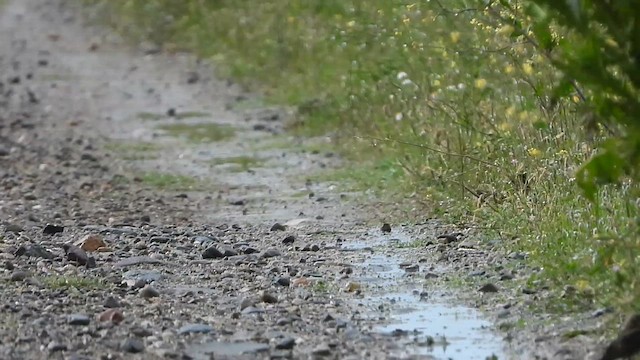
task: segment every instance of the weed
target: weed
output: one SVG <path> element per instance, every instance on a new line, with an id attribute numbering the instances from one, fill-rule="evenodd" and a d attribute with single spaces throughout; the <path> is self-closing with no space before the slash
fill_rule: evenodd
<path id="1" fill-rule="evenodd" d="M 210 164 L 215 166 L 220 165 L 230 165 L 235 166 L 231 169 L 236 172 L 244 172 L 256 167 L 260 166 L 264 161 L 260 159 L 254 157 L 246 156 L 239 156 L 235 157 L 221 158 L 211 159 Z"/>
<path id="2" fill-rule="evenodd" d="M 210 117 L 210 114 L 205 112 L 191 111 L 184 112 L 176 112 L 176 114 L 171 116 L 165 114 L 146 112 L 141 112 L 137 114 L 137 118 L 143 120 L 156 121 L 165 119 L 169 118 L 173 118 L 178 120 L 182 120 L 192 118 L 203 118 Z"/>
<path id="3" fill-rule="evenodd" d="M 118 141 L 113 141 L 105 145 L 106 149 L 119 155 L 125 160 L 140 160 L 153 159 L 157 157 L 157 151 L 161 150 L 157 144 L 149 142 L 140 142 Z"/>
<path id="4" fill-rule="evenodd" d="M 102 280 L 98 278 L 93 278 L 74 276 L 61 276 L 53 275 L 39 278 L 38 280 L 48 288 L 53 290 L 64 289 L 90 290 L 94 290 L 104 288 L 104 284 Z"/>
<path id="5" fill-rule="evenodd" d="M 211 123 L 205 124 L 178 124 L 162 125 L 158 127 L 170 135 L 178 137 L 185 137 L 190 141 L 199 143 L 206 142 L 215 142 L 228 139 L 234 136 L 235 130 L 229 126 Z"/>
<path id="6" fill-rule="evenodd" d="M 149 172 L 142 174 L 139 178 L 143 184 L 160 189 L 177 191 L 184 190 L 196 190 L 205 186 L 196 179 L 189 176 L 165 173 L 157 172 Z"/>

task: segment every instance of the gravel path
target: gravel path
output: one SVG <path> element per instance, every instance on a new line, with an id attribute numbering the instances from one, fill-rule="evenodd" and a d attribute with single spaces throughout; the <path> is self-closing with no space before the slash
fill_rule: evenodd
<path id="1" fill-rule="evenodd" d="M 119 38 L 103 30 L 85 26 L 77 9 L 61 1 L 7 0 L 0 14 L 0 253 L 2 265 L 0 325 L 0 359 L 207 359 L 212 358 L 483 359 L 494 354 L 503 359 L 514 355 L 479 312 L 462 304 L 493 307 L 496 318 L 518 318 L 517 304 L 499 307 L 501 299 L 489 300 L 496 282 L 510 280 L 500 263 L 522 260 L 518 254 L 499 255 L 479 245 L 473 229 L 452 227 L 432 220 L 406 226 L 383 226 L 384 208 L 377 207 L 362 194 L 341 193 L 335 184 L 311 182 L 310 176 L 341 164 L 332 151 L 313 151 L 323 139 L 302 140 L 282 133 L 289 114 L 286 110 L 261 106 L 254 97 L 242 93 L 233 83 L 212 78 L 211 69 L 185 54 L 158 54 L 152 49 L 131 51 Z M 491 263 L 491 287 L 462 296 L 441 286 L 450 273 L 479 273 Z M 461 231 L 457 236 L 437 237 Z"/>

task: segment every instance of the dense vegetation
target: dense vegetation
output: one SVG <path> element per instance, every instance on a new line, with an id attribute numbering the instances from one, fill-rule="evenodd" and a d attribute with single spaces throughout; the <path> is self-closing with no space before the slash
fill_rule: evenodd
<path id="1" fill-rule="evenodd" d="M 345 152 L 368 166 L 347 174 L 360 185 L 409 194 L 427 205 L 436 215 L 473 221 L 487 228 L 487 236 L 500 235 L 506 249 L 526 251 L 532 262 L 543 269 L 538 278 L 560 291 L 569 284 L 577 290 L 578 297 L 560 307 L 596 302 L 628 309 L 640 306 L 640 288 L 637 263 L 640 252 L 638 233 L 637 172 L 640 153 L 640 122 L 635 118 L 640 112 L 640 16 L 632 1 L 568 1 L 540 0 L 535 3 L 505 0 L 490 2 L 471 1 L 327 0 L 268 0 L 253 2 L 233 0 L 131 0 L 115 2 L 101 1 L 110 22 L 128 36 L 162 45 L 168 51 L 190 50 L 219 64 L 220 72 L 264 93 L 269 101 L 297 106 L 299 113 L 297 129 L 310 134 L 331 134 Z"/>

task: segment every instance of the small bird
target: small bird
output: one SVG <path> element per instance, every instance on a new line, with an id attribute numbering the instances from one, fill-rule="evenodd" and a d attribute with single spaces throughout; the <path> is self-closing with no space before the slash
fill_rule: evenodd
<path id="1" fill-rule="evenodd" d="M 609 344 L 600 360 L 613 360 L 623 358 L 629 358 L 640 351 L 640 313 L 636 313 L 631 316 L 621 330 L 617 338 L 615 339 Z"/>

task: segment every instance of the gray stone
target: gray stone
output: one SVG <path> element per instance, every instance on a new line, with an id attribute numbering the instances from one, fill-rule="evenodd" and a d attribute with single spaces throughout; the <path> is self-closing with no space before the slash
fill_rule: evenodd
<path id="1" fill-rule="evenodd" d="M 293 349 L 296 343 L 294 338 L 290 337 L 287 337 L 277 342 L 275 348 L 278 350 L 288 350 Z"/>
<path id="2" fill-rule="evenodd" d="M 90 321 L 90 317 L 84 314 L 71 314 L 73 315 L 69 315 L 67 319 L 69 324 L 72 325 L 80 325 L 84 326 L 89 325 Z"/>
<path id="3" fill-rule="evenodd" d="M 126 267 L 141 264 L 157 264 L 161 263 L 161 261 L 156 259 L 154 259 L 148 256 L 136 256 L 127 258 L 124 259 L 119 261 L 114 264 L 114 267 Z"/>
<path id="4" fill-rule="evenodd" d="M 154 270 L 144 270 L 140 269 L 138 270 L 129 270 L 123 274 L 123 279 L 128 280 L 141 281 L 147 284 L 158 281 L 164 278 L 164 276 L 161 272 Z"/>
<path id="5" fill-rule="evenodd" d="M 190 324 L 183 326 L 178 330 L 178 334 L 202 333 L 210 333 L 214 331 L 214 329 L 212 326 L 205 324 Z"/>
<path id="6" fill-rule="evenodd" d="M 124 340 L 123 340 L 121 344 L 120 345 L 121 350 L 128 353 L 139 353 L 143 352 L 145 348 L 143 343 L 140 339 L 136 338 L 128 338 Z"/>

